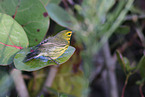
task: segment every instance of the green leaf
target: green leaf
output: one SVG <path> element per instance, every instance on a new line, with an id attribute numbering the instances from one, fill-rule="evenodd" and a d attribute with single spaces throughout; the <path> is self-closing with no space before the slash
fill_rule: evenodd
<path id="1" fill-rule="evenodd" d="M 129 60 L 125 57 L 122 56 L 119 51 L 116 52 L 117 58 L 118 60 L 121 66 L 121 67 L 124 71 L 126 74 L 126 70 L 128 72 L 130 72 L 130 71 L 135 69 L 135 67 L 131 67 Z"/>
<path id="2" fill-rule="evenodd" d="M 23 47 L 27 47 L 29 43 L 28 44 L 28 39 L 26 34 L 22 27 L 11 17 L 5 14 L 0 13 L 0 64 L 3 65 L 7 65 L 12 63 L 13 61 L 14 56 L 16 53 L 17 52 Z"/>
<path id="3" fill-rule="evenodd" d="M 29 40 L 30 44 L 29 46 L 33 46 L 36 45 L 42 41 L 48 29 L 49 25 L 49 18 L 46 10 L 44 6 L 41 2 L 42 1 L 36 0 L 0 0 L 0 12 L 5 13 L 9 15 L 14 16 L 16 11 L 16 13 L 15 20 L 20 24 L 21 24 L 26 32 L 27 35 Z"/>
<path id="4" fill-rule="evenodd" d="M 45 6 L 49 3 L 52 3 L 59 4 L 61 0 L 39 0 L 42 1 Z"/>
<path id="5" fill-rule="evenodd" d="M 75 18 L 65 11 L 65 10 L 58 6 L 59 5 L 49 3 L 46 7 L 48 13 L 50 17 L 51 18 L 57 23 L 62 26 L 70 28 L 74 26 L 72 25 L 75 25 L 77 22 Z"/>
<path id="6" fill-rule="evenodd" d="M 120 64 L 122 69 L 124 70 L 125 68 L 125 64 L 123 60 L 123 56 L 121 55 L 119 51 L 116 51 L 117 58 L 119 63 Z"/>
<path id="7" fill-rule="evenodd" d="M 143 79 L 136 81 L 136 84 L 139 85 L 144 84 L 145 80 L 145 78 L 141 78 Z"/>
<path id="8" fill-rule="evenodd" d="M 132 69 L 132 68 L 128 59 L 129 58 L 123 57 L 123 60 L 125 64 L 127 71 L 133 70 Z"/>
<path id="9" fill-rule="evenodd" d="M 46 61 L 48 62 L 43 62 L 42 60 L 38 59 L 34 59 L 25 63 L 23 61 L 26 56 L 30 51 L 30 48 L 26 48 L 28 49 L 23 49 L 19 52 L 17 53 L 14 59 L 14 64 L 17 69 L 27 71 L 33 71 L 43 68 L 47 66 L 56 65 L 56 63 L 55 63 L 51 60 Z M 71 57 L 75 50 L 75 48 L 71 46 L 70 45 L 66 51 L 65 51 L 63 55 L 62 55 L 58 58 L 54 61 L 56 61 L 60 64 L 61 64 L 65 62 Z"/>
<path id="10" fill-rule="evenodd" d="M 144 77 L 145 79 L 145 56 L 143 56 L 139 62 L 138 66 L 139 68 L 140 73 L 143 79 Z"/>
<path id="11" fill-rule="evenodd" d="M 13 80 L 11 76 L 10 76 L 5 68 L 0 67 L 0 97 L 4 97 L 8 96 L 9 93 L 13 87 Z"/>

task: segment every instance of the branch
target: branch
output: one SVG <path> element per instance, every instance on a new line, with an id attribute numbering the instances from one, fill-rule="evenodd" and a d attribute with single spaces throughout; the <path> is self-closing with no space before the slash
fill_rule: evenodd
<path id="1" fill-rule="evenodd" d="M 16 69 L 14 69 L 11 71 L 11 75 L 14 81 L 15 86 L 18 93 L 19 97 L 29 97 L 29 96 L 25 83 L 21 73 L 22 72 Z"/>
<path id="2" fill-rule="evenodd" d="M 115 73 L 115 67 L 116 59 L 114 60 L 111 55 L 108 42 L 107 41 L 103 47 L 103 50 L 105 62 L 106 67 L 108 74 L 108 84 L 110 88 L 110 97 L 119 97 L 118 94 L 117 83 Z"/>
<path id="3" fill-rule="evenodd" d="M 51 67 L 45 82 L 41 92 L 40 91 L 39 96 L 43 94 L 48 92 L 48 89 L 47 88 L 52 86 L 53 81 L 55 77 L 58 70 L 58 66 L 53 66 Z"/>
<path id="4" fill-rule="evenodd" d="M 145 15 L 144 14 L 142 15 L 138 15 L 140 16 L 134 15 L 129 15 L 125 17 L 125 21 L 128 21 L 133 20 L 135 22 L 139 19 L 145 19 Z"/>
<path id="5" fill-rule="evenodd" d="M 139 37 L 141 41 L 143 46 L 145 47 L 145 38 L 140 28 L 136 28 L 136 33 L 137 31 L 138 37 Z"/>
<path id="6" fill-rule="evenodd" d="M 52 66 L 50 69 L 50 70 L 45 83 L 44 86 L 44 88 L 49 87 L 51 87 L 54 79 L 58 70 L 59 69 L 55 66 Z"/>

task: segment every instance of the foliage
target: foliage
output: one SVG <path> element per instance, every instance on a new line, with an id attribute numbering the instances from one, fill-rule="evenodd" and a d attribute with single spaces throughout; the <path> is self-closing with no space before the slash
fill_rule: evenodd
<path id="1" fill-rule="evenodd" d="M 13 87 L 13 81 L 11 77 L 8 73 L 9 72 L 5 72 L 8 71 L 4 68 L 0 68 L 1 69 L 0 74 L 0 97 L 4 97 L 5 95 L 10 96 L 8 95 L 10 91 Z"/>
<path id="2" fill-rule="evenodd" d="M 82 17 L 84 19 L 83 21 L 73 22 L 75 21 L 74 17 L 72 20 L 72 16 L 68 15 L 65 11 L 63 12 L 57 9 L 62 9 L 54 5 L 48 4 L 47 9 L 48 12 L 51 18 L 59 24 L 66 27 L 73 29 L 75 32 L 76 30 L 76 40 L 82 43 L 82 42 L 85 44 L 86 48 L 82 54 L 82 56 L 84 60 L 84 72 L 87 78 L 88 77 L 89 77 L 90 74 L 89 74 L 93 67 L 94 66 L 90 65 L 91 61 L 87 61 L 92 59 L 94 55 L 94 53 L 98 51 L 101 47 L 108 39 L 121 23 L 123 20 L 128 10 L 131 6 L 133 2 L 133 0 L 124 1 L 126 0 L 124 0 L 119 2 L 117 8 L 111 12 L 109 12 L 109 11 L 114 4 L 115 2 L 114 0 L 110 0 L 109 3 L 104 0 L 97 0 L 99 1 L 91 0 L 84 0 L 82 6 L 76 5 L 76 9 Z M 62 15 L 64 16 L 55 18 L 54 16 L 58 16 L 58 12 L 62 13 Z M 68 19 L 70 19 L 69 23 L 67 23 Z M 72 23 L 73 27 L 69 24 L 70 23 Z M 98 11 L 97 11 L 93 9 L 98 9 Z M 52 9 L 53 9 L 53 11 L 49 11 Z M 63 20 L 66 19 L 66 21 Z M 101 7 L 104 6 L 106 7 Z M 89 37 L 89 41 L 88 39 Z M 59 11 L 56 11 L 57 10 Z M 90 10 L 92 11 L 89 11 Z M 113 25 L 110 25 L 111 24 Z"/>
<path id="3" fill-rule="evenodd" d="M 16 54 L 20 49 L 27 48 L 28 46 L 28 41 L 29 39 L 29 46 L 34 46 L 38 44 L 44 38 L 44 34 L 45 35 L 49 25 L 49 20 L 48 15 L 43 5 L 40 1 L 36 1 L 33 5 L 34 0 L 30 0 L 29 2 L 25 0 L 18 1 L 18 0 L 11 1 L 14 5 L 8 6 L 10 7 L 4 7 L 9 4 L 9 0 L 4 0 L 6 1 L 0 1 L 2 3 L 0 3 L 2 7 L 0 10 L 0 12 L 3 12 L 0 15 L 1 16 L 0 20 L 2 25 L 1 24 L 1 28 L 2 28 L 0 32 L 1 34 L 1 40 L 0 38 L 1 45 L 0 45 L 2 50 L 1 51 L 0 56 L 1 54 L 0 60 L 2 65 L 7 65 L 12 63 L 15 55 L 17 56 L 14 58 L 19 60 L 14 61 L 14 65 L 15 65 L 17 69 L 31 71 L 37 70 L 43 67 L 50 65 L 54 65 L 54 63 L 53 62 L 49 62 L 52 64 L 46 64 L 46 62 L 40 62 L 40 65 L 37 65 L 37 68 L 35 65 L 35 61 L 31 63 L 35 66 L 31 66 L 30 66 L 29 62 L 25 64 L 24 62 L 23 64 L 23 60 L 30 49 L 25 49 L 21 51 L 16 55 Z M 63 55 L 67 57 L 65 57 L 61 56 L 60 62 L 61 63 L 63 63 L 69 59 L 75 50 L 75 48 L 73 48 L 69 47 L 72 49 L 68 49 L 68 51 Z M 11 8 L 15 8 L 15 10 L 12 10 L 11 12 Z M 11 17 L 7 15 L 12 15 L 12 17 Z M 37 60 L 38 62 L 40 61 L 38 60 Z M 40 10 L 35 10 L 38 9 Z M 40 14 L 41 12 L 41 16 Z"/>
<path id="4" fill-rule="evenodd" d="M 34 46 L 41 42 L 45 35 L 48 29 L 49 25 L 49 18 L 47 14 L 46 10 L 43 5 L 39 0 L 20 0 L 22 1 L 18 0 L 3 0 L 5 1 L 0 1 L 0 5 L 2 8 L 0 10 L 1 13 L 4 13 L 9 15 L 13 17 L 14 17 L 15 20 L 22 26 L 26 33 L 29 40 L 29 47 Z M 11 5 L 10 6 L 6 6 L 9 5 L 9 4 L 11 3 Z"/>
<path id="5" fill-rule="evenodd" d="M 115 73 L 115 64 L 120 64 L 121 69 L 124 71 L 126 78 L 123 88 L 119 92 L 122 90 L 122 97 L 124 97 L 126 88 L 130 77 L 139 72 L 141 77 L 139 81 L 135 81 L 139 87 L 143 87 L 145 76 L 145 66 L 144 68 L 145 61 L 145 57 L 143 53 L 145 40 L 144 35 L 144 24 L 140 25 L 138 21 L 137 17 L 134 16 L 130 24 L 130 21 L 127 15 L 138 14 L 142 14 L 143 12 L 135 7 L 133 3 L 134 0 L 67 0 L 1 0 L 0 3 L 0 65 L 5 65 L 13 66 L 18 69 L 22 71 L 26 78 L 26 84 L 28 88 L 29 93 L 32 97 L 37 96 L 44 97 L 39 95 L 44 92 L 43 88 L 46 80 L 47 83 L 47 78 L 51 72 L 47 73 L 49 71 L 51 71 L 51 66 L 57 63 L 50 61 L 45 62 L 39 59 L 35 59 L 31 61 L 25 63 L 23 61 L 26 55 L 31 51 L 30 47 L 35 46 L 43 40 L 48 35 L 53 34 L 57 34 L 54 32 L 58 32 L 63 29 L 69 29 L 74 31 L 71 43 L 74 47 L 70 46 L 56 61 L 61 64 L 57 69 L 57 71 L 54 77 L 51 87 L 47 87 L 46 91 L 50 93 L 48 97 L 88 97 L 91 90 L 90 88 L 92 83 L 99 79 L 100 77 L 104 77 L 102 83 L 105 82 L 105 89 L 110 97 L 119 97 L 117 96 L 112 96 L 112 90 L 113 84 L 111 84 L 115 79 L 109 74 Z M 1 87 L 12 87 L 13 82 L 6 85 L 7 80 L 11 80 L 11 77 L 4 71 L 0 72 L 1 77 L 0 82 Z M 134 42 L 134 37 L 136 41 L 140 40 L 139 43 L 142 46 L 140 52 L 142 53 L 138 58 L 129 46 L 135 43 Z M 100 63 L 102 67 L 98 73 L 98 65 L 98 60 L 104 60 Z M 127 43 L 125 39 L 128 35 L 133 38 L 127 41 Z M 7 95 L 5 94 L 10 91 L 4 90 L 3 95 Z M 134 33 L 130 33 L 134 31 L 138 34 L 133 37 Z M 140 93 L 142 97 L 143 97 L 142 89 L 140 89 Z M 111 48 L 106 48 L 107 42 L 109 46 Z M 114 36 L 120 37 L 114 40 Z M 104 78 L 105 73 L 103 72 L 108 72 Z M 115 52 L 114 56 L 110 55 Z M 106 57 L 109 52 L 110 56 Z M 136 39 L 137 35 L 140 39 Z M 108 86 L 111 89 L 107 90 Z M 132 25 L 135 27 L 128 27 Z M 82 3 L 77 3 L 80 1 Z M 126 43 L 124 47 L 124 42 Z M 14 67 L 9 67 L 12 69 Z M 104 51 L 107 50 L 107 53 Z M 102 53 L 103 59 L 101 56 Z M 115 62 L 118 60 L 118 63 Z M 26 71 L 30 71 L 29 73 Z"/>

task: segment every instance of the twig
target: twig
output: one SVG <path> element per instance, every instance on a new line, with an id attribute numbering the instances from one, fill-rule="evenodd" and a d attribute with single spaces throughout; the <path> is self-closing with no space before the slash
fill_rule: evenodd
<path id="1" fill-rule="evenodd" d="M 17 12 L 18 9 L 20 4 L 20 0 L 18 2 L 18 4 L 16 8 L 14 16 L 13 14 L 13 19 L 15 19 Z"/>
<path id="2" fill-rule="evenodd" d="M 141 84 L 139 87 L 139 92 L 140 90 L 141 97 L 144 97 L 142 90 L 142 88 L 144 84 Z"/>
<path id="3" fill-rule="evenodd" d="M 29 97 L 29 96 L 25 83 L 21 73 L 22 72 L 16 69 L 14 69 L 11 71 L 11 75 L 14 81 L 15 86 L 18 93 L 19 97 Z"/>
<path id="4" fill-rule="evenodd" d="M 52 66 L 50 69 L 49 73 L 46 80 L 45 85 L 44 83 L 45 89 L 47 87 L 51 87 L 52 84 L 56 74 L 58 70 L 59 69 L 55 66 Z"/>
<path id="5" fill-rule="evenodd" d="M 18 7 L 17 5 L 15 12 L 14 16 L 13 14 L 13 19 L 15 19 L 17 12 Z"/>
<path id="6" fill-rule="evenodd" d="M 62 3 L 63 1 L 65 8 L 66 6 L 66 11 L 69 7 L 67 3 L 67 0 L 62 0 Z"/>
<path id="7" fill-rule="evenodd" d="M 122 94 L 121 97 L 124 97 L 125 90 L 127 85 L 130 74 L 128 74 L 126 78 L 125 83 L 122 90 Z"/>
<path id="8" fill-rule="evenodd" d="M 136 33 L 137 31 L 138 37 L 139 37 L 141 41 L 143 46 L 145 47 L 145 38 L 140 28 L 136 28 Z"/>
<path id="9" fill-rule="evenodd" d="M 75 4 L 73 0 L 66 0 L 72 5 L 74 5 Z"/>
<path id="10" fill-rule="evenodd" d="M 107 70 L 108 74 L 108 84 L 110 88 L 110 97 L 119 97 L 118 94 L 117 83 L 115 73 L 115 66 L 116 60 L 113 59 L 111 55 L 108 42 L 106 42 L 103 48 L 104 57 Z"/>
<path id="11" fill-rule="evenodd" d="M 140 16 L 134 15 L 129 15 L 125 17 L 125 20 L 134 20 L 132 21 L 136 20 L 135 21 L 139 19 L 145 19 L 145 15 L 144 14 L 142 15 L 138 15 Z"/>
<path id="12" fill-rule="evenodd" d="M 40 95 L 45 93 L 49 91 L 48 90 L 47 88 L 52 86 L 53 81 L 55 77 L 58 70 L 58 66 L 53 66 L 51 67 L 45 82 L 41 92 L 38 94 Z"/>

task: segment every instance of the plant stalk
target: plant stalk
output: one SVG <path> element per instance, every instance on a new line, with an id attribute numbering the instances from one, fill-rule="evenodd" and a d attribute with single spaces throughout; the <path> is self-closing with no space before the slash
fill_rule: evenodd
<path id="1" fill-rule="evenodd" d="M 21 71 L 16 69 L 14 69 L 11 71 L 11 75 L 14 81 L 15 86 L 18 93 L 19 97 L 30 97 L 28 92 L 23 78 L 22 75 Z"/>
<path id="2" fill-rule="evenodd" d="M 106 42 L 103 47 L 104 58 L 107 71 L 108 76 L 107 74 L 108 83 L 108 87 L 110 87 L 109 91 L 110 97 L 120 97 L 118 95 L 118 91 L 116 78 L 115 71 L 115 66 L 116 60 L 114 60 L 114 59 L 111 55 L 108 42 Z"/>

